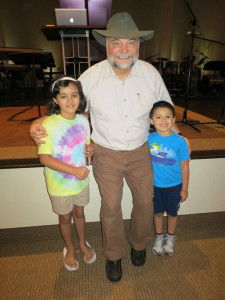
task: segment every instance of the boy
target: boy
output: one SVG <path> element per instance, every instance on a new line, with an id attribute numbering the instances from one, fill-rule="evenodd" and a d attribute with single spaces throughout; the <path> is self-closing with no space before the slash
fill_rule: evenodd
<path id="1" fill-rule="evenodd" d="M 175 111 L 173 106 L 169 103 L 165 101 L 159 101 L 154 104 L 150 114 L 150 123 L 155 126 L 156 132 L 149 135 L 148 142 L 152 158 L 154 175 L 154 196 L 153 200 L 154 204 L 154 216 L 155 234 L 156 232 L 153 248 L 153 253 L 156 255 L 172 255 L 174 250 L 174 246 L 176 238 L 175 234 L 177 225 L 178 218 L 177 213 L 181 202 L 185 201 L 188 196 L 189 168 L 189 160 L 190 158 L 187 144 L 184 138 L 171 130 L 175 122 Z M 168 217 L 167 234 L 164 238 L 163 231 L 163 217 L 165 211 Z"/>

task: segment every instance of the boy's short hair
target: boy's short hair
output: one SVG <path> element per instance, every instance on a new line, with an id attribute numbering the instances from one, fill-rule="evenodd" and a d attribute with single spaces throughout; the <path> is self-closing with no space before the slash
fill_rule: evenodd
<path id="1" fill-rule="evenodd" d="M 172 113 L 174 118 L 175 116 L 175 110 L 174 106 L 170 103 L 166 101 L 157 101 L 159 102 L 155 102 L 150 112 L 150 117 L 152 120 L 153 114 L 154 114 L 156 109 L 161 108 L 168 108 Z"/>

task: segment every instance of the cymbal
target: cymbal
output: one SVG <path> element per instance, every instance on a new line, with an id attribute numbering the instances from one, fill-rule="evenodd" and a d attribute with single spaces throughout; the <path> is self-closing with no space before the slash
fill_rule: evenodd
<path id="1" fill-rule="evenodd" d="M 165 61 L 168 61 L 170 59 L 164 58 L 160 58 L 160 57 L 155 60 L 163 62 Z"/>
<path id="2" fill-rule="evenodd" d="M 151 55 L 153 56 L 149 56 L 144 59 L 152 59 L 157 55 Z"/>
<path id="3" fill-rule="evenodd" d="M 190 59 L 190 58 L 191 57 L 187 56 L 183 58 L 183 61 L 189 61 Z M 192 63 L 196 58 L 196 56 L 192 56 L 191 58 Z"/>

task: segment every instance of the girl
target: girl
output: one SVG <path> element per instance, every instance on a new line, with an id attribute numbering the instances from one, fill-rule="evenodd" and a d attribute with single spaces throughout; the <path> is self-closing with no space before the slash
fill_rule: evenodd
<path id="1" fill-rule="evenodd" d="M 38 152 L 40 161 L 45 167 L 45 176 L 48 192 L 52 203 L 53 211 L 59 215 L 59 224 L 62 236 L 66 245 L 63 250 L 64 266 L 69 271 L 74 271 L 79 268 L 79 264 L 75 256 L 75 247 L 72 239 L 71 222 L 72 217 L 76 227 L 80 248 L 83 254 L 84 261 L 89 264 L 96 260 L 96 254 L 87 241 L 85 237 L 85 228 L 84 205 L 88 204 L 89 200 L 89 188 L 88 177 L 89 171 L 86 167 L 85 148 L 90 142 L 90 134 L 89 123 L 86 117 L 80 114 L 84 112 L 86 105 L 86 100 L 83 94 L 81 84 L 71 77 L 64 76 L 53 82 L 50 88 L 50 93 L 51 99 L 48 104 L 48 117 L 44 120 L 43 124 L 48 135 L 42 140 L 46 143 L 39 145 Z"/>

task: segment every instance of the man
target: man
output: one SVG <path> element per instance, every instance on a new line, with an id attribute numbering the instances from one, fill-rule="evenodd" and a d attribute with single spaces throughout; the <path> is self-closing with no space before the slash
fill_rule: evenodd
<path id="1" fill-rule="evenodd" d="M 93 35 L 100 44 L 106 46 L 107 54 L 107 59 L 93 66 L 83 73 L 79 79 L 82 84 L 84 93 L 88 100 L 92 126 L 93 130 L 92 137 L 94 148 L 93 171 L 101 196 L 101 208 L 100 217 L 102 224 L 103 246 L 106 258 L 106 273 L 109 280 L 118 282 L 122 276 L 121 258 L 125 255 L 127 246 L 124 229 L 121 207 L 123 184 L 123 179 L 125 179 L 132 193 L 133 201 L 129 239 L 131 247 L 131 260 L 134 265 L 139 266 L 144 265 L 146 258 L 146 246 L 151 237 L 152 215 L 152 169 L 147 142 L 149 127 L 149 113 L 154 102 L 161 100 L 165 100 L 172 103 L 167 90 L 158 71 L 151 65 L 143 61 L 138 60 L 140 42 L 151 39 L 154 33 L 153 31 L 139 31 L 131 16 L 126 12 L 115 14 L 109 19 L 106 30 L 93 30 Z M 40 123 L 34 123 L 31 128 L 31 135 L 34 139 L 41 136 L 38 132 L 42 130 Z"/>

